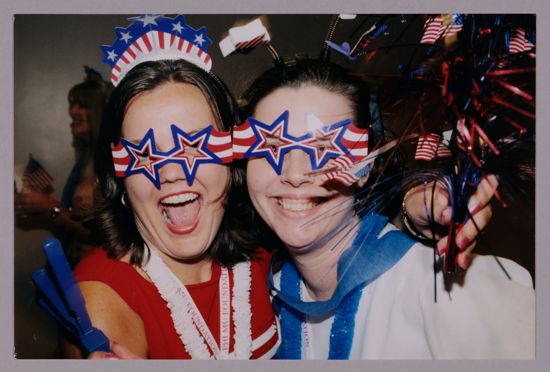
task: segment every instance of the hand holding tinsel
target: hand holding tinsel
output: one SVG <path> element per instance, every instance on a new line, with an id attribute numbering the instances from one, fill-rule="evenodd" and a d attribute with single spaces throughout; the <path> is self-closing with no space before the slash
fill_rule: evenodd
<path id="1" fill-rule="evenodd" d="M 435 181 L 433 182 L 426 182 L 412 188 L 407 191 L 403 200 L 403 211 L 404 227 L 411 229 L 414 235 L 437 241 L 436 248 L 439 255 L 447 254 L 449 246 L 449 227 L 452 221 L 452 210 L 449 195 L 442 183 Z M 492 217 L 492 210 L 490 202 L 494 195 L 498 186 L 498 181 L 495 175 L 489 175 L 481 181 L 468 201 L 469 218 L 457 230 L 454 239 L 458 251 L 454 262 L 465 271 L 469 265 L 472 252 L 476 244 L 477 239 Z"/>

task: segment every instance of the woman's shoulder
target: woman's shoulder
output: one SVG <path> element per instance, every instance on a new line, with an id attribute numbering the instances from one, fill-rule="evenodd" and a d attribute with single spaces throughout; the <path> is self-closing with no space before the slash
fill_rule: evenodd
<path id="1" fill-rule="evenodd" d="M 96 247 L 89 252 L 80 262 L 75 269 L 74 273 L 76 279 L 82 287 L 83 282 L 96 282 L 109 287 L 122 298 L 132 307 L 137 309 L 140 305 L 144 296 L 154 292 L 154 286 L 137 271 L 140 270 L 121 259 L 108 257 L 106 251 L 100 247 Z"/>
<path id="2" fill-rule="evenodd" d="M 506 258 L 489 255 L 474 255 L 470 267 L 466 272 L 466 275 L 472 268 L 472 272 L 478 275 L 483 275 L 491 278 L 510 281 L 516 284 L 528 287 L 533 289 L 533 280 L 529 271 L 514 261 Z"/>
<path id="3" fill-rule="evenodd" d="M 98 246 L 90 250 L 81 260 L 76 266 L 74 271 L 77 281 L 87 280 L 91 277 L 101 277 L 109 274 L 113 275 L 115 274 L 119 275 L 130 274 L 133 270 L 132 266 L 118 259 L 109 257 L 104 248 Z"/>

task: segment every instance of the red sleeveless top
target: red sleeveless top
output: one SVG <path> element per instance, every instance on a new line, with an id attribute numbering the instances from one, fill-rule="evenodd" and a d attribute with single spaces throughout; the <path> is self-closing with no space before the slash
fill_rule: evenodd
<path id="1" fill-rule="evenodd" d="M 130 265 L 115 259 L 110 259 L 102 249 L 96 248 L 83 258 L 75 270 L 76 281 L 99 281 L 111 287 L 141 318 L 144 324 L 148 347 L 148 359 L 190 359 L 174 327 L 170 312 L 153 283 L 146 280 Z M 259 257 L 251 260 L 251 286 L 250 297 L 252 317 L 251 321 L 252 339 L 252 359 L 273 357 L 279 342 L 275 318 L 271 305 L 267 284 L 267 277 L 271 256 L 268 252 L 261 250 Z M 221 271 L 219 264 L 213 264 L 212 276 L 209 281 L 186 286 L 216 341 L 219 345 L 220 321 L 219 286 Z M 234 347 L 234 333 L 233 314 L 231 314 L 230 353 Z M 229 269 L 230 287 L 233 291 L 233 273 Z"/>

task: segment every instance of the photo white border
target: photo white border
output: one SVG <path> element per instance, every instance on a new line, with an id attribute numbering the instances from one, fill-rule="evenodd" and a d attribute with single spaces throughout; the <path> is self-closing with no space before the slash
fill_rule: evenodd
<path id="1" fill-rule="evenodd" d="M 154 4 L 146 0 L 72 0 L 20 0 L 0 2 L 0 45 L 2 52 L 0 59 L 0 80 L 2 84 L 0 106 L 0 137 L 2 141 L 0 148 L 0 169 L 2 173 L 0 206 L 4 216 L 0 229 L 0 236 L 4 237 L 0 255 L 0 292 L 2 299 L 0 306 L 0 362 L 1 370 L 12 371 L 76 371 L 82 372 L 102 369 L 111 371 L 167 371 L 171 370 L 212 371 L 276 371 L 294 369 L 316 372 L 339 370 L 352 371 L 409 371 L 413 370 L 459 372 L 475 370 L 492 371 L 541 371 L 550 369 L 550 313 L 549 304 L 550 272 L 545 270 L 545 263 L 550 263 L 550 250 L 543 244 L 550 241 L 550 208 L 548 195 L 550 178 L 548 159 L 548 144 L 550 137 L 550 125 L 543 124 L 549 117 L 549 105 L 544 104 L 550 99 L 548 72 L 545 65 L 548 59 L 550 8 L 544 4 L 548 0 L 418 0 L 414 1 L 352 0 L 343 1 L 313 0 L 281 0 L 277 1 L 259 0 L 156 0 Z M 194 361 L 80 361 L 56 360 L 19 360 L 14 357 L 14 291 L 13 170 L 14 76 L 13 53 L 14 47 L 13 22 L 15 14 L 126 14 L 135 13 L 230 14 L 311 13 L 311 9 L 318 13 L 431 13 L 450 12 L 473 13 L 537 13 L 537 126 L 536 225 L 536 293 L 537 308 L 536 361 L 290 361 L 216 362 Z"/>

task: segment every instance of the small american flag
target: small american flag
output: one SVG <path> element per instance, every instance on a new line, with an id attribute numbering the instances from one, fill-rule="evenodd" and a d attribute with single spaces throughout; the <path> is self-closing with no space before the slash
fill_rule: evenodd
<path id="1" fill-rule="evenodd" d="M 432 16 L 425 21 L 424 28 L 424 33 L 420 42 L 422 44 L 433 44 L 443 36 L 445 36 L 457 33 L 461 31 L 463 27 L 463 22 L 464 14 L 451 14 L 444 16 L 440 15 L 436 16 Z"/>
<path id="2" fill-rule="evenodd" d="M 424 27 L 424 33 L 421 39 L 420 44 L 434 44 L 441 36 L 444 30 L 442 23 L 443 17 L 440 15 L 428 18 L 425 22 Z"/>
<path id="3" fill-rule="evenodd" d="M 36 191 L 42 191 L 53 183 L 53 178 L 37 160 L 32 157 L 32 155 L 29 155 L 29 160 L 24 171 L 23 178 L 23 185 Z"/>
<path id="4" fill-rule="evenodd" d="M 392 149 L 398 144 L 418 136 L 416 133 L 411 133 L 401 138 L 392 140 L 381 147 L 372 151 L 365 157 L 361 159 L 353 158 L 348 154 L 345 155 L 332 160 L 325 168 L 307 173 L 309 175 L 315 176 L 319 175 L 324 182 L 331 180 L 336 180 L 345 185 L 350 186 L 369 173 L 372 168 L 374 161 L 382 154 Z"/>
<path id="5" fill-rule="evenodd" d="M 444 158 L 452 156 L 451 152 L 447 145 L 448 141 L 446 133 L 444 136 L 444 140 L 439 134 L 433 133 L 428 133 L 430 134 L 420 135 L 419 137 L 417 146 L 415 154 L 415 160 L 430 161 L 437 157 L 440 158 Z"/>
<path id="6" fill-rule="evenodd" d="M 533 49 L 535 45 L 525 38 L 525 29 L 521 28 L 515 28 L 511 33 L 509 43 L 509 53 L 512 54 L 524 52 Z"/>
<path id="7" fill-rule="evenodd" d="M 431 134 L 427 134 L 419 136 L 418 142 L 415 154 L 415 160 L 419 160 L 430 161 L 435 158 L 439 145 L 441 138 L 440 136 L 434 133 L 429 133 Z"/>
<path id="8" fill-rule="evenodd" d="M 347 186 L 351 186 L 361 178 L 356 175 L 350 170 L 354 163 L 348 155 L 345 155 L 333 160 L 330 164 L 330 167 L 334 167 L 334 170 L 326 173 L 323 176 L 325 181 L 331 180 L 335 180 Z"/>

